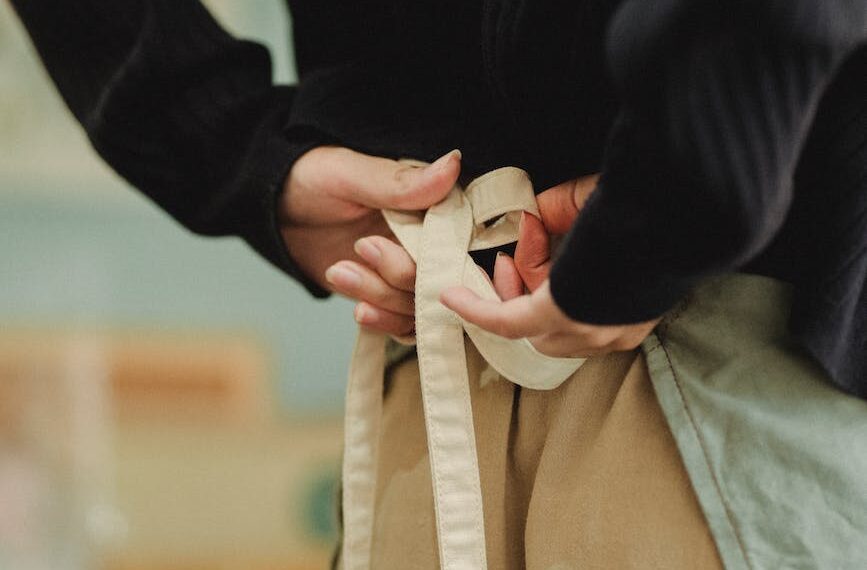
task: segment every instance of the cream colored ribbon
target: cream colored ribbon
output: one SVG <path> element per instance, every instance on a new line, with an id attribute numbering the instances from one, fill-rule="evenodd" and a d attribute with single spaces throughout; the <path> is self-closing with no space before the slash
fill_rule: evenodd
<path id="1" fill-rule="evenodd" d="M 500 299 L 487 277 L 467 252 L 501 246 L 516 241 L 521 210 L 539 215 L 531 183 L 525 171 L 512 167 L 495 170 L 473 181 L 464 192 L 457 184 L 446 198 L 425 212 L 384 211 L 388 225 L 417 264 L 415 299 L 416 339 L 434 495 L 440 565 L 445 570 L 480 570 L 486 568 L 483 510 L 463 335 L 465 331 L 486 361 L 503 377 L 526 388 L 546 390 L 557 387 L 577 370 L 584 360 L 549 357 L 537 351 L 527 339 L 511 340 L 499 337 L 461 319 L 439 302 L 439 293 L 448 286 L 464 285 L 484 299 Z M 382 407 L 386 335 L 360 330 L 352 359 L 346 402 L 343 489 L 344 535 L 342 557 L 344 570 L 369 570 L 374 520 L 377 457 Z"/>

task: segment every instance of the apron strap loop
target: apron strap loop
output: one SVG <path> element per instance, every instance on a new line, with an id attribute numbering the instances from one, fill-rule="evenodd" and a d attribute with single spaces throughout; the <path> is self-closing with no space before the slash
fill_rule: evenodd
<path id="1" fill-rule="evenodd" d="M 486 568 L 483 510 L 464 343 L 465 331 L 485 359 L 506 379 L 530 389 L 555 389 L 582 365 L 583 359 L 551 357 L 538 352 L 527 339 L 512 340 L 500 337 L 466 322 L 439 302 L 439 293 L 448 286 L 464 285 L 485 299 L 500 299 L 489 280 L 467 252 L 514 243 L 522 210 L 539 216 L 530 178 L 520 169 L 508 167 L 495 170 L 471 182 L 464 193 L 457 184 L 445 199 L 425 212 L 382 211 L 389 227 L 417 264 L 415 299 L 416 338 L 435 503 L 440 565 L 445 570 L 482 570 Z M 376 471 L 385 361 L 385 336 L 361 329 L 351 363 L 346 406 L 343 478 L 344 539 L 342 557 L 345 570 L 369 570 L 374 522 Z"/>

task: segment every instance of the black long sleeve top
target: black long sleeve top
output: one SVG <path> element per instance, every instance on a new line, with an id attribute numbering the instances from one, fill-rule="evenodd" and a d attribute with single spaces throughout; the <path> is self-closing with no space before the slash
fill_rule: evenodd
<path id="1" fill-rule="evenodd" d="M 452 148 L 462 148 L 466 177 L 505 165 L 524 167 L 539 190 L 567 179 L 602 169 L 603 179 L 562 246 L 550 278 L 555 301 L 571 318 L 594 323 L 628 323 L 660 316 L 706 275 L 741 269 L 790 281 L 797 291 L 790 326 L 804 349 L 819 361 L 839 387 L 867 398 L 867 10 L 864 0 L 739 0 L 720 4 L 696 0 L 589 0 L 569 3 L 537 0 L 448 0 L 388 1 L 290 0 L 300 81 L 294 88 L 271 84 L 269 55 L 261 46 L 229 37 L 194 0 L 79 1 L 15 0 L 14 5 L 73 114 L 82 123 L 98 152 L 120 173 L 191 230 L 208 235 L 238 235 L 317 295 L 324 295 L 297 270 L 282 243 L 275 221 L 275 199 L 294 160 L 314 146 L 333 142 L 383 156 L 431 159 Z"/>

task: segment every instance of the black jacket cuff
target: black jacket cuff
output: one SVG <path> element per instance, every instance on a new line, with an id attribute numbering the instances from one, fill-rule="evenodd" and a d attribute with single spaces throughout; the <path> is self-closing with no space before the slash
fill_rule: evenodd
<path id="1" fill-rule="evenodd" d="M 280 229 L 277 211 L 288 175 L 293 165 L 303 154 L 316 147 L 335 143 L 332 138 L 311 128 L 273 130 L 263 125 L 263 133 L 257 133 L 256 141 L 251 147 L 239 180 L 246 188 L 242 189 L 242 195 L 249 197 L 249 205 L 255 211 L 253 216 L 244 216 L 246 222 L 237 233 L 258 253 L 266 259 L 275 267 L 298 281 L 315 298 L 327 298 L 331 293 L 320 286 L 300 269 L 285 245 Z"/>

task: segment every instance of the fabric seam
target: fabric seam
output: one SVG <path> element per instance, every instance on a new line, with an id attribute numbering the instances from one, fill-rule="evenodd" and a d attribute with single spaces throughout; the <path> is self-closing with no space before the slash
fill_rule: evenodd
<path id="1" fill-rule="evenodd" d="M 705 441 L 697 426 L 692 410 L 685 396 L 680 380 L 671 360 L 670 355 L 660 338 L 658 347 L 662 349 L 662 354 L 664 355 L 679 395 L 693 431 L 696 437 L 715 489 L 723 505 L 726 519 L 736 540 L 742 556 L 748 567 L 753 570 L 754 566 L 748 555 L 738 528 L 734 523 L 730 505 L 723 492 L 716 474 L 709 460 Z"/>

